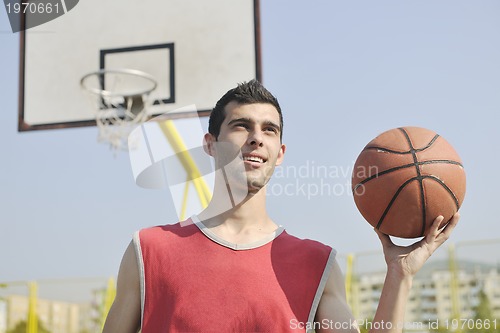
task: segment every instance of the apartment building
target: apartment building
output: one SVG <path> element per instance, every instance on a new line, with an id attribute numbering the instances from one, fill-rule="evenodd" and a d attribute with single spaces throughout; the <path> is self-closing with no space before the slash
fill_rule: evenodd
<path id="1" fill-rule="evenodd" d="M 449 269 L 448 262 L 443 260 L 429 263 L 419 272 L 415 278 L 406 309 L 405 322 L 410 323 L 424 323 L 427 328 L 429 323 L 438 321 L 442 323 L 454 317 L 454 303 L 460 318 L 474 318 L 475 313 L 474 309 L 479 303 L 479 294 L 482 289 L 488 297 L 492 313 L 495 318 L 500 318 L 500 268 L 492 265 L 468 261 L 458 261 L 456 289 L 452 285 L 452 274 Z M 356 317 L 360 319 L 373 318 L 377 307 L 385 277 L 385 272 L 374 272 L 356 276 L 353 286 L 353 311 Z M 453 290 L 457 291 L 454 299 Z"/>
<path id="2" fill-rule="evenodd" d="M 88 304 L 83 304 L 43 299 L 37 298 L 37 315 L 41 324 L 52 333 L 70 333 L 95 332 L 95 319 L 91 319 L 93 308 Z M 5 305 L 2 312 L 2 306 L 0 306 L 0 333 L 4 333 L 13 328 L 21 321 L 26 321 L 27 317 L 29 302 L 28 296 L 20 295 L 10 295 L 2 299 Z"/>

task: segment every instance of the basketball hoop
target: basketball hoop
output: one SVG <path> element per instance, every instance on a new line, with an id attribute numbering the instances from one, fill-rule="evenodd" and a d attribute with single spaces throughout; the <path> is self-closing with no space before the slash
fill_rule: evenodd
<path id="1" fill-rule="evenodd" d="M 105 69 L 87 74 L 81 78 L 80 84 L 83 90 L 87 92 L 94 105 L 96 123 L 99 131 L 98 142 L 108 142 L 113 150 L 126 150 L 134 147 L 129 147 L 128 137 L 131 131 L 139 124 L 143 122 L 147 119 L 147 111 L 152 103 L 150 96 L 151 92 L 155 90 L 157 86 L 157 82 L 154 77 L 142 71 L 131 69 Z"/>

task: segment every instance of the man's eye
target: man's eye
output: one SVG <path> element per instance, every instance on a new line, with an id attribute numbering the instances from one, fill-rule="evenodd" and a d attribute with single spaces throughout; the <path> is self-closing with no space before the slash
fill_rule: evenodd
<path id="1" fill-rule="evenodd" d="M 269 127 L 264 130 L 269 131 L 274 133 L 276 133 L 279 131 L 275 128 L 273 127 Z"/>
<path id="2" fill-rule="evenodd" d="M 248 128 L 248 125 L 243 123 L 238 123 L 240 124 L 235 124 L 235 128 L 236 127 Z"/>

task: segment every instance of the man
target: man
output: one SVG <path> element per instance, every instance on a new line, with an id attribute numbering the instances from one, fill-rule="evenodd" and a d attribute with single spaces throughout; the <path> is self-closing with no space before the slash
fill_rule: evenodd
<path id="1" fill-rule="evenodd" d="M 140 328 L 143 333 L 174 332 L 308 332 L 313 328 L 318 332 L 358 332 L 355 322 L 347 304 L 341 271 L 335 259 L 335 251 L 323 244 L 308 240 L 301 240 L 288 234 L 269 217 L 266 211 L 266 186 L 276 166 L 282 163 L 286 148 L 282 141 L 283 122 L 280 107 L 276 98 L 254 79 L 229 91 L 219 100 L 209 119 L 209 132 L 205 136 L 205 151 L 215 159 L 216 173 L 213 199 L 205 210 L 198 215 L 180 223 L 141 230 L 126 250 L 120 268 L 117 285 L 117 295 L 104 327 L 104 333 L 120 333 L 137 332 Z M 429 234 L 422 240 L 408 247 L 395 246 L 387 235 L 377 232 L 382 244 L 388 269 L 384 286 L 375 318 L 377 332 L 401 332 L 406 301 L 414 276 L 428 258 L 449 236 L 459 219 L 457 213 L 444 229 L 438 230 L 442 217 L 436 218 Z"/>

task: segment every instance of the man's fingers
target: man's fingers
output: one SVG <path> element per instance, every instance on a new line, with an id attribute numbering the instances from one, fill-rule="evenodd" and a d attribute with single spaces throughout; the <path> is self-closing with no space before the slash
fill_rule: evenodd
<path id="1" fill-rule="evenodd" d="M 436 225 L 437 219 L 436 219 L 431 227 L 429 234 L 426 238 L 427 243 L 430 244 L 434 243 L 437 248 L 449 238 L 453 230 L 458 223 L 460 216 L 457 212 L 448 222 L 444 228 L 439 229 L 439 225 L 442 220 Z"/>
<path id="2" fill-rule="evenodd" d="M 379 230 L 376 228 L 374 228 L 374 230 L 377 234 L 379 238 L 382 243 L 383 247 L 388 247 L 394 245 L 392 241 L 389 236 L 383 233 Z"/>
<path id="3" fill-rule="evenodd" d="M 443 229 L 442 229 L 440 234 L 439 235 L 440 239 L 441 237 L 445 238 L 445 240 L 449 237 L 451 233 L 458 223 L 458 222 L 460 218 L 460 214 L 457 212 Z"/>
<path id="4" fill-rule="evenodd" d="M 430 244 L 434 242 L 438 236 L 439 234 L 439 227 L 444 218 L 441 214 L 440 216 L 436 217 L 432 223 L 430 228 L 426 236 L 422 241 L 428 244 Z"/>
<path id="5" fill-rule="evenodd" d="M 443 222 L 444 218 L 444 216 L 440 215 L 433 221 L 431 228 L 435 234 L 438 234 L 439 232 L 440 227 L 442 222 Z"/>

